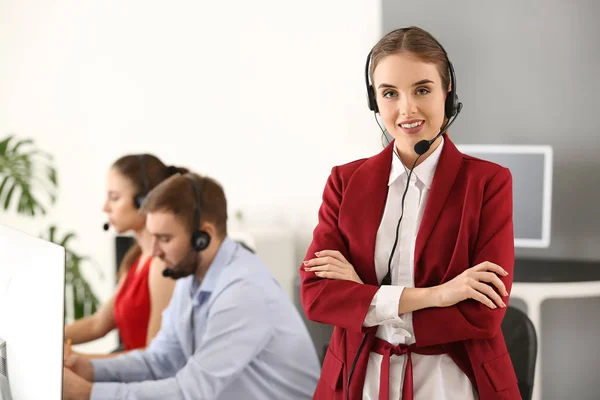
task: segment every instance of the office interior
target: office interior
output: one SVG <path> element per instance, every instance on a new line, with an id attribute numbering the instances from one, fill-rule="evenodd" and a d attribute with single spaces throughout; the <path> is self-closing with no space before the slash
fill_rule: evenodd
<path id="1" fill-rule="evenodd" d="M 229 205 L 229 230 L 232 237 L 248 245 L 262 258 L 302 313 L 320 357 L 330 337 L 331 327 L 306 320 L 300 304 L 298 271 L 311 239 L 324 186 L 333 166 L 378 153 L 382 148 L 381 131 L 367 107 L 363 67 L 370 48 L 386 31 L 414 24 L 428 30 L 442 42 L 456 70 L 458 95 L 465 107 L 448 134 L 457 145 L 474 154 L 510 166 L 515 182 L 516 261 L 513 293 L 509 305 L 526 313 L 534 325 L 537 351 L 532 399 L 597 399 L 600 352 L 595 344 L 600 328 L 600 208 L 597 120 L 600 59 L 600 3 L 591 0 L 482 2 L 429 0 L 414 2 L 388 0 L 283 2 L 271 0 L 191 3 L 177 0 L 168 3 L 90 1 L 81 3 L 3 0 L 0 4 L 0 141 L 32 139 L 30 146 L 48 155 L 39 165 L 53 164 L 58 176 L 54 202 L 41 187 L 34 190 L 46 210 L 31 216 L 19 211 L 16 202 L 3 206 L 7 191 L 0 191 L 0 223 L 37 237 L 47 237 L 52 225 L 59 236 L 74 233 L 69 248 L 90 259 L 81 265 L 82 274 L 101 303 L 114 291 L 117 267 L 132 237 L 103 231 L 106 172 L 114 160 L 127 153 L 151 153 L 174 165 L 183 166 L 216 179 L 224 185 Z M 78 348 L 84 352 L 110 352 L 120 344 L 117 331 Z M 6 173 L 0 162 L 0 184 Z M 74 320 L 71 309 L 64 322 Z M 67 286 L 65 302 L 72 301 Z"/>

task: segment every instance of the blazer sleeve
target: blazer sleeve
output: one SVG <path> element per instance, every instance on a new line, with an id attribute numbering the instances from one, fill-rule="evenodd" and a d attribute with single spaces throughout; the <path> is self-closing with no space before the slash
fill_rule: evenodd
<path id="1" fill-rule="evenodd" d="M 350 281 L 319 278 L 312 272 L 305 271 L 302 264 L 300 268 L 301 286 L 301 302 L 307 318 L 313 321 L 332 325 L 342 328 L 365 333 L 369 328 L 362 326 L 374 296 L 378 290 L 378 286 L 357 283 Z M 328 179 L 323 193 L 321 206 L 318 213 L 318 223 L 313 232 L 313 239 L 308 249 L 305 260 L 315 257 L 314 253 L 323 250 L 336 250 L 343 254 L 350 263 L 352 262 L 347 245 L 338 226 L 339 213 L 343 195 L 341 178 L 339 174 L 339 167 L 334 167 Z M 360 274 L 360 269 L 354 265 L 356 271 Z"/>
<path id="2" fill-rule="evenodd" d="M 478 236 L 475 243 L 475 250 L 471 267 L 485 261 L 492 262 L 499 265 L 509 273 L 506 277 L 499 276 L 506 288 L 509 295 L 512 287 L 514 268 L 514 241 L 513 216 L 512 176 L 508 169 L 503 168 L 489 182 L 484 192 L 484 198 L 481 212 Z M 440 344 L 471 339 L 489 339 L 495 336 L 501 329 L 501 324 L 507 308 L 500 308 L 492 309 L 475 300 L 468 299 L 450 307 L 421 309 L 413 313 L 417 343 L 423 346 Z M 500 295 L 503 301 L 508 304 L 508 297 Z"/>

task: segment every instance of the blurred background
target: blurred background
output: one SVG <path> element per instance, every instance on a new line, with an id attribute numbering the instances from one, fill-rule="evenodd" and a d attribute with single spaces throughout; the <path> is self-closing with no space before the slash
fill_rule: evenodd
<path id="1" fill-rule="evenodd" d="M 451 130 L 452 139 L 459 144 L 506 145 L 547 145 L 553 149 L 551 228 L 549 247 L 516 249 L 527 281 L 560 281 L 556 274 L 582 281 L 594 280 L 600 269 L 600 201 L 597 120 L 600 60 L 600 3 L 592 0 L 458 1 L 428 0 L 416 2 L 383 0 L 281 2 L 273 0 L 193 1 L 148 2 L 144 1 L 0 0 L 0 158 L 0 185 L 7 174 L 8 161 L 26 155 L 40 171 L 29 171 L 40 179 L 23 198 L 24 184 L 18 184 L 10 200 L 11 181 L 0 187 L 0 223 L 59 241 L 71 234 L 68 245 L 82 280 L 99 303 L 107 299 L 114 289 L 119 251 L 114 233 L 103 231 L 106 172 L 114 160 L 127 153 L 153 153 L 169 164 L 184 166 L 222 182 L 229 202 L 230 231 L 257 250 L 299 308 L 297 272 L 311 238 L 325 182 L 333 166 L 375 154 L 382 149 L 380 131 L 367 107 L 363 67 L 369 50 L 383 34 L 398 27 L 417 25 L 431 32 L 445 47 L 456 69 L 458 94 L 465 107 Z M 595 343 L 600 331 L 600 295 L 546 300 L 541 307 L 543 399 L 596 399 L 600 390 L 598 375 L 600 351 Z M 319 351 L 328 338 L 331 328 L 306 321 Z M 108 351 L 116 345 L 116 334 L 85 346 L 92 351 Z M 527 311 L 527 304 L 516 299 L 514 304 Z"/>

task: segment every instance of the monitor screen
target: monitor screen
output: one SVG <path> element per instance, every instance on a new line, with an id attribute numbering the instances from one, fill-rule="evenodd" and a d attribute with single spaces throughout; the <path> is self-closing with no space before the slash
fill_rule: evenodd
<path id="1" fill-rule="evenodd" d="M 503 145 L 463 145 L 457 144 L 457 148 L 463 153 L 499 164 L 507 168 L 511 171 L 513 182 L 513 218 L 515 234 L 515 247 L 547 248 L 550 244 L 552 182 L 552 162 L 553 154 L 551 146 Z"/>
<path id="2" fill-rule="evenodd" d="M 6 226 L 0 225 L 0 337 L 5 341 L 6 361 L 6 370 L 12 398 L 16 400 L 62 400 L 64 321 L 65 263 L 65 249 L 57 245 Z"/>

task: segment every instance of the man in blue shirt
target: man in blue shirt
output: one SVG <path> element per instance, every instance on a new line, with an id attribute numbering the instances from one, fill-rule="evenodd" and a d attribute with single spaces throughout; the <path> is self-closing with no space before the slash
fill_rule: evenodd
<path id="1" fill-rule="evenodd" d="M 220 185 L 212 179 L 192 174 L 172 176 L 155 188 L 146 198 L 142 209 L 147 215 L 147 227 L 153 236 L 153 251 L 168 267 L 162 274 L 178 280 L 171 302 L 164 312 L 160 332 L 145 351 L 133 351 L 115 358 L 90 360 L 72 355 L 65 360 L 63 398 L 70 399 L 113 400 L 117 399 L 256 400 L 307 400 L 312 398 L 320 373 L 320 364 L 309 334 L 298 312 L 276 280 L 258 257 L 228 237 L 226 228 L 227 210 L 225 195 Z"/>

